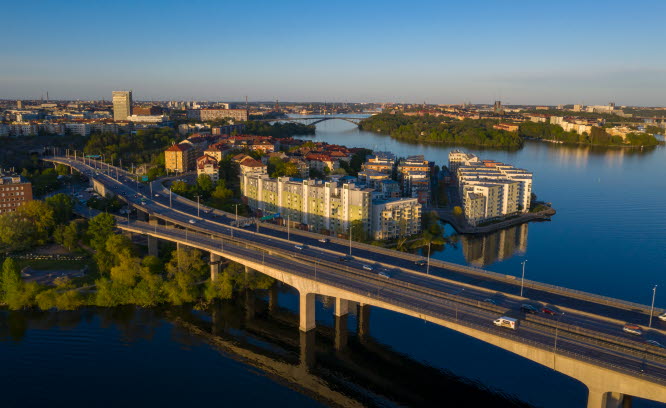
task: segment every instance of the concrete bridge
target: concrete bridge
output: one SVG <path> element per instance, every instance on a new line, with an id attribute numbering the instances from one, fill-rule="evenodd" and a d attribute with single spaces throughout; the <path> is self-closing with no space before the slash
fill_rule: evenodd
<path id="1" fill-rule="evenodd" d="M 322 248 L 317 256 L 307 250 L 295 251 L 291 240 L 257 233 L 249 235 L 247 231 L 202 218 L 198 214 L 172 208 L 164 203 L 138 204 L 138 200 L 128 200 L 149 222 L 119 220 L 118 229 L 148 236 L 149 252 L 156 254 L 158 240 L 165 240 L 196 248 L 211 253 L 211 279 L 216 279 L 221 258 L 237 262 L 295 288 L 300 294 L 300 331 L 308 332 L 315 328 L 315 295 L 335 297 L 335 316 L 348 314 L 350 302 L 357 302 L 363 308 L 375 306 L 435 323 L 512 352 L 576 379 L 585 384 L 589 390 L 588 408 L 629 406 L 632 396 L 666 403 L 666 354 L 619 338 L 569 327 L 557 321 L 524 317 L 517 331 L 498 328 L 491 323 L 496 316 L 513 313 L 508 308 L 472 300 L 467 297 L 474 287 L 462 285 L 457 294 L 468 288 L 465 296 L 453 295 L 446 279 L 428 276 L 398 275 L 388 279 L 356 267 L 334 263 Z M 105 192 L 132 191 L 130 187 L 106 174 L 93 175 L 95 182 L 103 185 Z M 66 164 L 89 174 L 96 172 L 85 164 L 67 159 L 49 159 Z M 586 319 L 596 319 L 595 325 L 602 325 L 605 318 L 587 313 Z"/>
<path id="2" fill-rule="evenodd" d="M 292 117 L 281 119 L 261 119 L 257 121 L 270 122 L 283 122 L 302 123 L 304 122 L 309 125 L 315 125 L 322 122 L 330 120 L 341 120 L 349 122 L 357 125 L 364 119 L 367 117 L 352 117 L 330 116 L 323 116 L 319 117 L 303 117 L 305 118 Z"/>

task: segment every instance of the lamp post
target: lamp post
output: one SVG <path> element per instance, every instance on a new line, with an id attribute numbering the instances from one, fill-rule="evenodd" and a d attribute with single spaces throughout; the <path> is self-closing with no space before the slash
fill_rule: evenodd
<path id="1" fill-rule="evenodd" d="M 651 328 L 652 321 L 654 309 L 654 306 L 656 294 L 657 285 L 654 285 L 653 290 L 652 302 L 650 315 L 649 322 L 649 328 Z"/>
<path id="2" fill-rule="evenodd" d="M 289 242 L 290 240 L 290 214 L 288 214 L 287 226 L 288 240 Z"/>
<path id="3" fill-rule="evenodd" d="M 353 225 L 350 221 L 349 228 L 349 254 L 351 257 L 352 253 L 352 237 Z"/>
<path id="4" fill-rule="evenodd" d="M 169 186 L 169 200 L 170 204 L 169 207 L 172 208 L 172 193 L 171 186 Z"/>
<path id="5" fill-rule="evenodd" d="M 197 216 L 200 217 L 200 197 L 199 195 L 195 196 L 197 197 Z"/>
<path id="6" fill-rule="evenodd" d="M 524 284 L 525 268 L 525 265 L 527 261 L 528 260 L 525 260 L 521 262 L 522 266 L 522 270 L 521 285 L 520 295 L 522 298 L 523 294 Z"/>
<path id="7" fill-rule="evenodd" d="M 557 320 L 557 324 L 556 326 L 554 343 L 553 360 L 553 367 L 555 364 L 555 355 L 557 351 L 558 332 L 559 326 L 560 321 L 564 315 L 564 312 L 562 312 Z"/>
<path id="8" fill-rule="evenodd" d="M 431 243 L 429 240 L 428 245 L 428 251 L 427 266 L 426 273 L 429 274 L 430 261 L 431 247 Z"/>

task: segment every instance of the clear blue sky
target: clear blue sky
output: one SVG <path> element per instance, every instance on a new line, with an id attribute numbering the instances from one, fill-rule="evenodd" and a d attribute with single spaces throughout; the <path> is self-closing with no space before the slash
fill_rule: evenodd
<path id="1" fill-rule="evenodd" d="M 213 1 L 46 1 L 25 2 L 0 0 L 4 26 L 0 38 L 0 98 L 38 98 L 47 91 L 54 99 L 109 99 L 112 90 L 133 89 L 136 99 L 242 100 L 246 95 L 252 100 L 315 101 L 377 101 L 445 103 L 490 103 L 497 98 L 506 103 L 546 104 L 569 103 L 602 104 L 613 101 L 620 105 L 666 105 L 666 1 L 424 1 Z"/>

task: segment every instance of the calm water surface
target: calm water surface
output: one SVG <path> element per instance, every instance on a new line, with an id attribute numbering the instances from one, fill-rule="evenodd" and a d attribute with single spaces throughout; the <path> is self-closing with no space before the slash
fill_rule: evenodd
<path id="1" fill-rule="evenodd" d="M 347 347 L 336 352 L 332 299 L 318 298 L 316 335 L 300 336 L 297 326 L 298 299 L 294 290 L 279 286 L 279 311 L 267 313 L 266 291 L 240 295 L 232 301 L 200 311 L 183 308 L 173 308 L 147 311 L 130 308 L 51 313 L 0 312 L 0 391 L 3 407 L 82 406 L 184 406 L 192 403 L 225 406 L 324 406 L 328 405 L 506 407 L 512 406 L 585 407 L 587 391 L 582 384 L 504 351 L 440 327 L 388 311 L 371 309 L 369 337 L 357 337 L 355 310 L 343 325 L 349 328 Z M 558 213 L 551 222 L 535 223 L 491 235 L 472 238 L 451 236 L 452 243 L 433 256 L 445 260 L 476 265 L 498 272 L 519 274 L 521 260 L 528 259 L 527 278 L 645 303 L 650 301 L 652 284 L 664 284 L 666 233 L 666 153 L 663 147 L 648 151 L 608 150 L 530 143 L 517 152 L 465 149 L 486 159 L 500 160 L 534 172 L 534 190 L 540 199 L 552 202 Z M 319 124 L 315 140 L 395 152 L 399 156 L 422 154 L 441 165 L 446 162 L 450 146 L 409 144 L 360 130 L 345 121 L 329 121 Z M 656 407 L 661 405 L 635 399 L 633 407 Z M 666 293 L 657 292 L 657 305 L 666 307 Z"/>

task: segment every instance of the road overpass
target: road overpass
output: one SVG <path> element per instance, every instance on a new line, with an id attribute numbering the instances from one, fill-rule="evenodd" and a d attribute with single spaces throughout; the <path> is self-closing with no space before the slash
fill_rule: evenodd
<path id="1" fill-rule="evenodd" d="M 309 125 L 315 125 L 322 122 L 332 120 L 341 120 L 349 122 L 358 125 L 362 120 L 368 117 L 354 117 L 332 116 L 316 116 L 311 117 L 291 117 L 279 119 L 260 119 L 256 121 L 269 122 L 284 122 L 301 123 L 305 123 Z"/>
<path id="2" fill-rule="evenodd" d="M 588 407 L 608 407 L 627 402 L 626 395 L 666 402 L 666 353 L 662 350 L 621 334 L 621 321 L 645 318 L 645 306 L 528 281 L 529 292 L 546 302 L 554 301 L 566 315 L 567 320 L 519 314 L 519 304 L 533 300 L 515 295 L 515 282 L 505 276 L 458 265 L 433 262 L 430 271 L 440 276 L 427 275 L 415 267 L 410 256 L 379 248 L 352 245 L 354 260 L 347 263 L 338 262 L 339 255 L 348 251 L 340 242 L 318 243 L 316 234 L 290 232 L 290 236 L 284 236 L 284 231 L 263 225 L 252 226 L 252 230 L 232 227 L 233 217 L 217 211 L 197 211 L 196 205 L 177 196 L 176 200 L 156 184 L 140 188 L 121 170 L 109 166 L 101 173 L 98 164 L 79 159 L 56 157 L 45 160 L 66 164 L 92 177 L 95 184 L 124 198 L 147 217 L 149 223 L 122 219 L 117 226 L 125 231 L 147 235 L 154 251 L 157 238 L 211 252 L 212 278 L 216 275 L 216 262 L 222 257 L 242 264 L 296 288 L 300 294 L 300 329 L 306 333 L 315 327 L 314 296 L 318 294 L 336 298 L 336 315 L 346 315 L 350 302 L 383 308 L 433 322 L 505 349 L 577 379 L 587 385 L 590 391 Z M 511 315 L 520 318 L 520 328 L 516 332 L 494 327 L 490 321 L 500 315 Z M 372 262 L 376 268 L 390 268 L 392 277 L 388 279 L 361 267 Z M 648 331 L 650 336 L 664 336 L 662 322 L 655 321 L 656 328 Z M 294 249 L 294 243 L 307 244 L 303 250 Z M 499 300 L 493 304 L 483 300 L 489 296 Z"/>

